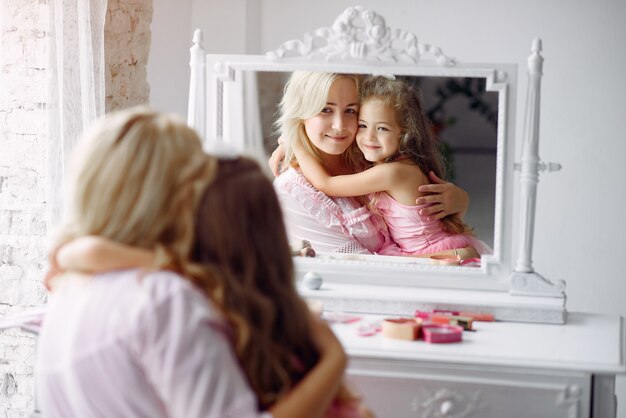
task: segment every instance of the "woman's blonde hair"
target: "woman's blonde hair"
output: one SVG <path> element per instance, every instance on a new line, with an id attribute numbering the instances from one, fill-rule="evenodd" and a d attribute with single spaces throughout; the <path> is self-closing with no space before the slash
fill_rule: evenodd
<path id="1" fill-rule="evenodd" d="M 61 241 L 84 235 L 98 235 L 120 243 L 143 248 L 157 250 L 159 265 L 183 263 L 188 258 L 193 238 L 194 211 L 200 196 L 215 172 L 216 160 L 204 153 L 198 135 L 181 120 L 175 117 L 158 113 L 145 107 L 136 107 L 107 115 L 95 124 L 73 154 L 68 216 L 61 230 Z"/>
<path id="2" fill-rule="evenodd" d="M 285 156 L 283 163 L 283 168 L 290 166 L 298 166 L 293 151 L 293 141 L 299 141 L 307 151 L 323 164 L 324 162 L 317 148 L 312 144 L 305 131 L 304 121 L 319 114 L 326 105 L 331 87 L 335 81 L 341 78 L 348 78 L 354 80 L 356 92 L 358 92 L 361 76 L 350 74 L 315 72 L 294 71 L 285 86 L 279 109 L 280 115 L 275 124 L 276 128 L 284 142 Z M 360 154 L 354 142 L 343 155 L 346 162 L 351 168 L 359 165 L 361 161 Z"/>

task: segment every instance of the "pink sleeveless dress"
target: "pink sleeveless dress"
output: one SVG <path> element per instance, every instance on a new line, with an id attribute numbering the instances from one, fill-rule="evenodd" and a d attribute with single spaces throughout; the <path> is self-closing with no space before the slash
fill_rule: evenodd
<path id="1" fill-rule="evenodd" d="M 381 250 L 380 254 L 389 255 L 419 255 L 472 246 L 481 254 L 491 254 L 492 250 L 483 242 L 468 234 L 450 234 L 443 230 L 441 220 L 429 220 L 419 214 L 419 210 L 429 205 L 407 205 L 399 203 L 386 193 L 380 192 L 371 196 L 375 201 L 375 206 L 386 222 L 389 234 L 398 247 L 391 246 Z"/>

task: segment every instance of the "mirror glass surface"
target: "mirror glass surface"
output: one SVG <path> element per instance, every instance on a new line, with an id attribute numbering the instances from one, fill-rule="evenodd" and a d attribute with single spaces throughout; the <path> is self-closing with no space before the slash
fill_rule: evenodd
<path id="1" fill-rule="evenodd" d="M 423 108 L 436 134 L 446 170 L 446 180 L 455 183 L 470 195 L 471 205 L 465 217 L 466 223 L 474 228 L 474 233 L 490 247 L 494 248 L 494 219 L 495 213 L 498 111 L 498 93 L 486 90 L 486 79 L 477 77 L 437 77 L 399 76 L 418 89 L 421 94 Z M 270 155 L 276 146 L 277 136 L 274 123 L 278 115 L 278 104 L 281 98 L 284 85 L 290 74 L 289 72 L 264 72 L 256 72 L 260 118 L 265 155 Z"/>
<path id="2" fill-rule="evenodd" d="M 431 265 L 428 259 L 409 257 L 319 253 L 313 260 L 297 256 L 295 262 L 299 278 L 309 271 L 316 271 L 331 281 L 455 288 L 486 289 L 502 291 L 508 289 L 511 264 L 512 238 L 513 152 L 516 81 L 516 66 L 503 64 L 460 64 L 442 65 L 430 62 L 408 63 L 376 63 L 346 60 L 340 63 L 301 58 L 273 60 L 264 56 L 207 54 L 206 58 L 207 88 L 206 112 L 201 131 L 208 145 L 225 143 L 258 159 L 262 166 L 267 167 L 268 156 L 275 147 L 277 138 L 274 128 L 284 84 L 292 72 L 297 70 L 365 74 L 384 74 L 402 77 L 419 88 L 422 96 L 423 108 L 431 120 L 450 165 L 450 180 L 468 192 L 471 202 L 464 221 L 475 229 L 476 236 L 494 250 L 492 255 L 483 255 L 480 265 L 472 264 L 467 266 Z"/>

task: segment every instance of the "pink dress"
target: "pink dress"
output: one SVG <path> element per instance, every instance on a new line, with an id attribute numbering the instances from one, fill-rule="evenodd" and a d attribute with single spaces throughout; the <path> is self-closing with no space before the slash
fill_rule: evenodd
<path id="1" fill-rule="evenodd" d="M 398 247 L 388 247 L 382 250 L 380 254 L 389 255 L 413 255 L 435 253 L 441 251 L 472 246 L 481 254 L 488 254 L 492 253 L 491 249 L 483 242 L 468 234 L 451 234 L 444 231 L 440 220 L 429 220 L 419 214 L 419 210 L 429 205 L 409 205 L 401 204 L 386 193 L 380 192 L 371 196 L 375 201 L 375 206 L 385 220 L 390 235 Z"/>
<path id="2" fill-rule="evenodd" d="M 305 240 L 310 241 L 313 247 L 317 252 L 333 253 L 379 253 L 383 251 L 393 251 L 395 244 L 390 239 L 383 221 L 378 215 L 372 213 L 355 199 L 348 197 L 331 198 L 311 185 L 301 172 L 293 168 L 290 168 L 274 180 L 274 186 L 280 200 L 290 241 L 295 244 Z"/>

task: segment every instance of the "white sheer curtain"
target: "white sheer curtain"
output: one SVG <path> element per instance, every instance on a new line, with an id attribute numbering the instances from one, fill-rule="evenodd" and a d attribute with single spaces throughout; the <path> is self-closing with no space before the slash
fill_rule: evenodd
<path id="1" fill-rule="evenodd" d="M 85 128 L 104 113 L 105 106 L 104 45 L 104 26 L 108 0 L 50 0 L 51 11 L 50 28 L 51 32 L 50 59 L 50 75 L 49 125 L 50 137 L 48 150 L 49 178 L 47 200 L 50 226 L 56 226 L 61 218 L 64 175 L 68 156 Z"/>

